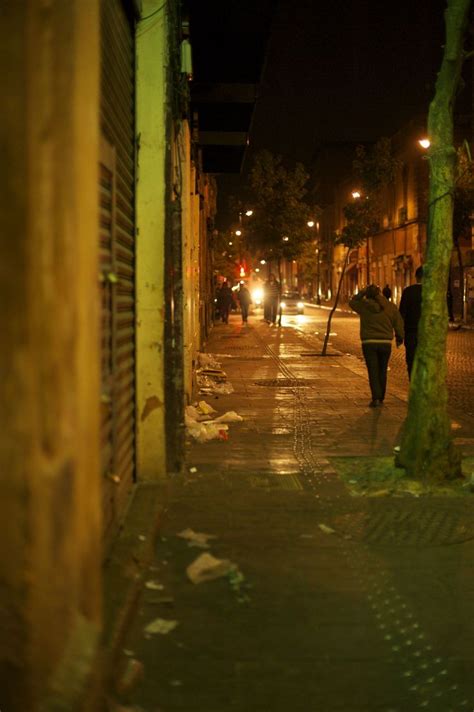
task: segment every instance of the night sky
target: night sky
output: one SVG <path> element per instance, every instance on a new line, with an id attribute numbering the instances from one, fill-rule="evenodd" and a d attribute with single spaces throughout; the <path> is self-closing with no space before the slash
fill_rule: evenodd
<path id="1" fill-rule="evenodd" d="M 317 0 L 280 0 L 277 5 L 268 45 L 266 66 L 263 74 L 260 95 L 256 105 L 244 173 L 250 168 L 255 151 L 265 147 L 291 161 L 301 161 L 309 165 L 317 145 L 329 141 L 372 141 L 382 136 L 390 136 L 412 118 L 427 111 L 441 62 L 444 37 L 444 16 L 445 0 L 419 0 L 392 2 L 381 0 L 342 0 L 322 3 Z M 238 180 L 227 177 L 219 181 L 223 195 L 237 187 Z"/>
<path id="2" fill-rule="evenodd" d="M 443 39 L 443 16 L 444 0 L 405 0 L 395 3 L 371 0 L 320 3 L 314 1 L 280 0 L 268 46 L 267 66 L 263 77 L 261 97 L 256 109 L 252 139 L 255 144 L 262 145 L 299 160 L 305 161 L 314 142 L 322 140 L 371 140 L 396 131 L 403 122 L 426 108 L 433 93 L 435 77 L 440 65 Z M 327 13 L 321 10 L 326 5 Z"/>

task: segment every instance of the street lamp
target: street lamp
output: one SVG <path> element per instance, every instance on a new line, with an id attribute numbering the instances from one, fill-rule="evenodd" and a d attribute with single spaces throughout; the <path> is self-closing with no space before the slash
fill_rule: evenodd
<path id="1" fill-rule="evenodd" d="M 240 236 L 242 235 L 242 231 L 240 230 L 236 230 L 235 233 L 236 236 Z"/>
<path id="2" fill-rule="evenodd" d="M 429 138 L 421 138 L 423 139 L 419 139 L 418 142 L 421 147 L 425 149 L 427 149 L 430 147 L 431 143 Z"/>
<path id="3" fill-rule="evenodd" d="M 247 210 L 245 213 L 245 215 L 249 217 L 253 215 L 253 210 Z"/>
<path id="4" fill-rule="evenodd" d="M 368 286 L 370 282 L 370 273 L 369 250 L 369 236 L 367 236 L 366 243 L 366 286 Z M 361 198 L 361 191 L 357 190 L 352 191 L 352 196 L 355 201 Z"/>
<path id="5" fill-rule="evenodd" d="M 307 223 L 307 226 L 311 228 L 314 227 L 314 223 L 315 224 L 313 220 L 309 220 Z"/>

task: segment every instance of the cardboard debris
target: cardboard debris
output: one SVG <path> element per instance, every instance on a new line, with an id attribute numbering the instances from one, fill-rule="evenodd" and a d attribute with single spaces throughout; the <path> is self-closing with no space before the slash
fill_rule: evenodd
<path id="1" fill-rule="evenodd" d="M 192 529 L 188 528 L 175 535 L 181 538 L 186 539 L 188 543 L 188 546 L 192 547 L 209 548 L 208 540 L 219 538 L 215 535 L 212 535 L 203 533 L 195 532 Z"/>
<path id="2" fill-rule="evenodd" d="M 238 567 L 232 562 L 228 560 L 221 560 L 208 553 L 203 553 L 191 564 L 187 567 L 186 572 L 188 577 L 192 583 L 197 584 L 222 577 L 226 576 L 231 572 L 237 570 Z"/>

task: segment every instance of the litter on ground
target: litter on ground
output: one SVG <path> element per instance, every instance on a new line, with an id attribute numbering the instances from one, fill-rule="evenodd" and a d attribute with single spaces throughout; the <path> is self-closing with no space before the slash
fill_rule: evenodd
<path id="1" fill-rule="evenodd" d="M 199 352 L 197 356 L 199 367 L 203 368 L 207 367 L 212 368 L 220 368 L 220 363 L 216 359 L 214 355 L 206 353 Z"/>
<path id="2" fill-rule="evenodd" d="M 239 422 L 243 421 L 243 417 L 239 415 L 234 411 L 229 411 L 214 419 L 213 422 L 218 423 L 222 423 Z"/>
<path id="3" fill-rule="evenodd" d="M 149 581 L 145 583 L 145 587 L 150 590 L 164 590 L 164 586 L 161 584 L 155 581 L 149 580 L 151 581 Z"/>
<path id="4" fill-rule="evenodd" d="M 143 629 L 146 634 L 162 634 L 164 635 L 169 633 L 177 627 L 179 621 L 173 620 L 168 620 L 160 618 L 157 618 L 152 621 Z"/>
<path id="5" fill-rule="evenodd" d="M 187 575 L 192 583 L 197 584 L 207 581 L 226 576 L 231 572 L 237 570 L 237 565 L 228 560 L 221 560 L 208 553 L 203 553 L 188 566 L 186 570 Z"/>
<path id="6" fill-rule="evenodd" d="M 198 402 L 197 409 L 203 414 L 210 415 L 217 412 L 212 406 L 206 403 L 206 401 L 202 400 Z"/>
<path id="7" fill-rule="evenodd" d="M 203 533 L 195 532 L 190 528 L 188 528 L 176 534 L 179 537 L 187 540 L 188 546 L 192 547 L 209 548 L 208 540 L 219 538 L 215 535 L 212 535 Z"/>
<path id="8" fill-rule="evenodd" d="M 228 439 L 226 431 L 228 430 L 228 425 L 221 423 L 214 423 L 213 421 L 209 421 L 201 423 L 194 421 L 190 421 L 185 415 L 185 423 L 188 434 L 200 443 L 215 439 L 219 439 L 223 440 Z"/>
<path id="9" fill-rule="evenodd" d="M 335 530 L 328 526 L 322 523 L 321 523 L 318 525 L 320 530 L 327 534 L 332 534 L 336 533 Z"/>

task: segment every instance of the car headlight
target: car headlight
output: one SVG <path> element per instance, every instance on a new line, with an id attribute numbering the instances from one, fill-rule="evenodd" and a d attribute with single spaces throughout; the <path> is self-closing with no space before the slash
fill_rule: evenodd
<path id="1" fill-rule="evenodd" d="M 297 304 L 297 308 L 302 309 L 300 308 L 304 308 L 304 303 L 302 302 L 298 302 Z"/>
<path id="2" fill-rule="evenodd" d="M 286 308 L 286 303 L 284 302 L 280 302 L 280 305 L 282 309 Z"/>

